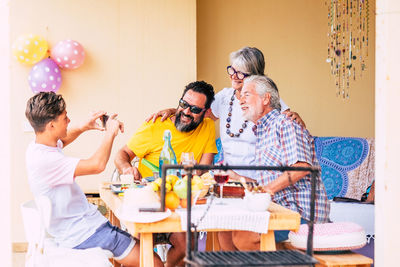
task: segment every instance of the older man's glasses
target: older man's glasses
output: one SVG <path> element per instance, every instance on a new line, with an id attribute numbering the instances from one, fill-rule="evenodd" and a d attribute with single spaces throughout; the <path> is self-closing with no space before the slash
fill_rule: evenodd
<path id="1" fill-rule="evenodd" d="M 230 76 L 234 76 L 232 75 L 236 74 L 237 78 L 241 80 L 251 75 L 238 71 L 237 71 L 231 66 L 227 66 L 227 72 Z"/>
<path id="2" fill-rule="evenodd" d="M 198 114 L 202 112 L 202 111 L 206 109 L 205 108 L 201 108 L 193 105 L 191 105 L 181 98 L 179 102 L 179 107 L 180 107 L 184 109 L 189 108 L 190 112 L 195 113 L 193 114 Z"/>

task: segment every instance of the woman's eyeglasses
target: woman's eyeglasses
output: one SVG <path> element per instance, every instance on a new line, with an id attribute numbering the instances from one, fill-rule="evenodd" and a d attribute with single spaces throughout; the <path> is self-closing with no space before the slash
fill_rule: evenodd
<path id="1" fill-rule="evenodd" d="M 227 72 L 230 76 L 234 76 L 232 75 L 236 74 L 237 78 L 241 80 L 251 75 L 238 71 L 237 71 L 230 65 L 228 66 L 227 67 Z"/>
<path id="2" fill-rule="evenodd" d="M 193 114 L 198 114 L 202 112 L 202 111 L 206 109 L 205 108 L 201 108 L 193 105 L 191 105 L 181 98 L 179 101 L 179 107 L 183 108 L 184 109 L 189 108 L 190 112 L 195 113 Z"/>

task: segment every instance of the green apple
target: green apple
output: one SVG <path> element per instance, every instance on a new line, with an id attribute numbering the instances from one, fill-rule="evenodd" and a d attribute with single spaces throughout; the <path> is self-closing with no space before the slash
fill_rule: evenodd
<path id="1" fill-rule="evenodd" d="M 179 198 L 184 199 L 188 198 L 187 197 L 187 180 L 185 179 L 179 179 L 175 184 L 173 188 L 173 191 L 177 194 Z"/>

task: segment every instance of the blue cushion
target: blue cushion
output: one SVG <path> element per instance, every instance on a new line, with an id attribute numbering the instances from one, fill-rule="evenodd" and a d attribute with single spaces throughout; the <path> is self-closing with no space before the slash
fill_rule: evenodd
<path id="1" fill-rule="evenodd" d="M 224 157 L 223 156 L 223 152 L 222 143 L 220 138 L 219 138 L 217 139 L 216 140 L 216 144 L 218 151 L 218 153 L 214 156 L 214 160 L 213 163 L 215 164 L 223 162 Z"/>
<path id="2" fill-rule="evenodd" d="M 331 199 L 336 196 L 341 197 L 345 197 L 348 187 L 348 172 L 355 169 L 360 166 L 367 156 L 369 151 L 369 146 L 367 140 L 362 138 L 340 137 L 314 137 L 315 145 L 316 155 L 320 165 L 321 165 L 321 176 L 327 192 L 328 198 Z"/>

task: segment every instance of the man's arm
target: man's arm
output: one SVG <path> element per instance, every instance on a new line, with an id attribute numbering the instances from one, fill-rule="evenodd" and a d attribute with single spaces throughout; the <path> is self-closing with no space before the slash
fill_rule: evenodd
<path id="1" fill-rule="evenodd" d="M 201 158 L 199 164 L 206 165 L 211 165 L 213 161 L 214 157 L 214 153 L 204 153 Z"/>
<path id="2" fill-rule="evenodd" d="M 252 178 L 239 175 L 238 173 L 232 170 L 228 170 L 227 173 L 228 171 L 229 178 L 230 180 L 239 182 L 241 178 L 244 178 L 246 182 L 254 183 L 257 182 L 256 179 L 254 179 Z"/>
<path id="3" fill-rule="evenodd" d="M 136 155 L 135 154 L 126 144 L 125 146 L 121 148 L 118 152 L 114 161 L 116 167 L 121 174 L 133 174 L 135 180 L 141 179 L 141 175 L 137 168 L 131 165 L 131 162 Z"/>
<path id="4" fill-rule="evenodd" d="M 269 183 L 265 186 L 264 187 L 265 191 L 270 193 L 273 194 L 280 191 L 289 186 L 294 184 L 305 176 L 310 173 L 307 171 L 286 171 L 276 179 L 270 183 Z M 298 162 L 290 166 L 293 167 L 310 167 L 310 164 L 309 164 L 305 162 Z"/>
<path id="5" fill-rule="evenodd" d="M 119 130 L 124 131 L 122 123 L 115 119 L 116 115 L 117 114 L 113 114 L 109 119 L 106 126 L 106 132 L 103 140 L 100 146 L 96 152 L 88 159 L 83 159 L 79 161 L 75 170 L 74 176 L 78 176 L 101 173 L 105 168 L 110 156 L 111 151 L 113 142 Z"/>
<path id="6" fill-rule="evenodd" d="M 104 129 L 103 127 L 99 126 L 96 122 L 96 120 L 106 113 L 103 111 L 98 111 L 90 115 L 88 120 L 84 122 L 80 125 L 75 127 L 73 127 L 67 131 L 67 135 L 66 137 L 61 139 L 63 143 L 63 147 L 64 147 L 73 142 L 79 135 L 88 130 L 96 129 L 99 130 L 103 131 Z"/>
<path id="7" fill-rule="evenodd" d="M 199 163 L 197 164 L 206 165 L 211 165 L 213 163 L 214 155 L 216 154 L 212 153 L 203 153 Z M 200 175 L 206 171 L 201 170 L 197 170 L 196 173 L 198 175 Z"/>

